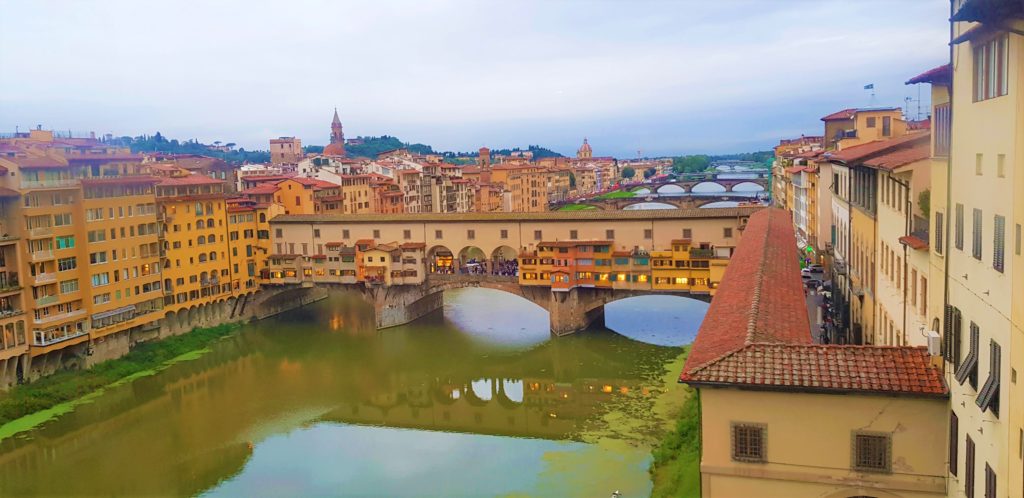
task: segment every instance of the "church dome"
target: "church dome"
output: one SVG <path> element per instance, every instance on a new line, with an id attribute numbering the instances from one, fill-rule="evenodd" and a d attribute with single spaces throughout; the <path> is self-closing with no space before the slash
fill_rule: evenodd
<path id="1" fill-rule="evenodd" d="M 345 152 L 343 146 L 338 143 L 329 143 L 323 150 L 323 155 L 336 156 L 344 156 Z"/>

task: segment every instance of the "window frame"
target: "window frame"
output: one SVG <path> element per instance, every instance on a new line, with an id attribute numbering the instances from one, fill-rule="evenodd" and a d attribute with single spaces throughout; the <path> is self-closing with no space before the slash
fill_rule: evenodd
<path id="1" fill-rule="evenodd" d="M 887 474 L 892 473 L 892 434 L 887 432 L 867 431 L 851 431 L 851 469 L 858 472 L 873 473 L 882 473 Z M 881 459 L 883 466 L 863 465 L 864 459 L 861 458 L 862 454 L 862 446 L 859 444 L 863 441 L 881 441 L 882 445 L 881 447 L 884 452 Z"/>
<path id="2" fill-rule="evenodd" d="M 767 463 L 767 454 L 766 448 L 767 438 L 766 433 L 767 425 L 762 423 L 738 422 L 730 422 L 730 454 L 733 461 L 748 463 Z M 741 452 L 741 442 L 740 431 L 751 431 L 744 436 L 742 443 L 746 448 L 746 451 Z M 758 440 L 754 445 L 751 436 L 755 433 Z M 757 450 L 757 455 L 750 451 L 751 446 L 755 446 Z"/>

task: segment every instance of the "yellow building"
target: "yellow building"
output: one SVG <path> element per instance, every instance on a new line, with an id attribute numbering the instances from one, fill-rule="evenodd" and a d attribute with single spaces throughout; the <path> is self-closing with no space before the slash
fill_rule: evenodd
<path id="1" fill-rule="evenodd" d="M 946 430 L 948 391 L 939 368 L 925 348 L 827 345 L 813 344 L 796 259 L 788 256 L 796 242 L 788 215 L 778 209 L 765 209 L 752 216 L 707 313 L 715 319 L 702 323 L 679 380 L 696 388 L 700 412 L 700 492 L 702 497 L 927 497 L 945 496 L 945 444 L 940 435 Z"/>
<path id="2" fill-rule="evenodd" d="M 228 221 L 224 182 L 200 175 L 179 172 L 162 178 L 157 185 L 157 202 L 163 221 L 163 275 L 165 298 L 164 304 L 165 316 L 172 319 L 184 311 L 193 316 L 200 314 L 211 304 L 220 302 L 231 296 L 230 270 L 233 264 L 228 237 Z"/>
<path id="3" fill-rule="evenodd" d="M 1019 2 L 1004 0 L 962 0 L 952 2 L 952 60 L 951 139 L 949 153 L 945 256 L 946 274 L 944 334 L 947 338 L 947 379 L 952 389 L 949 480 L 950 496 L 1024 496 L 1024 381 L 1020 377 L 1024 368 L 1024 262 L 1021 233 L 1024 222 L 1024 38 L 1024 9 Z"/>
<path id="4" fill-rule="evenodd" d="M 20 276 L 23 256 L 18 246 L 22 232 L 18 213 L 20 194 L 16 191 L 3 186 L 0 190 L 0 390 L 9 388 L 25 377 L 29 367 L 29 337 L 31 332 L 26 313 L 28 305 L 25 299 L 25 291 Z"/>
<path id="5" fill-rule="evenodd" d="M 846 148 L 874 141 L 890 139 L 904 135 L 909 130 L 899 107 L 880 107 L 878 108 L 854 108 L 846 109 L 833 113 L 821 118 L 825 125 L 825 149 L 830 150 L 842 150 Z"/>

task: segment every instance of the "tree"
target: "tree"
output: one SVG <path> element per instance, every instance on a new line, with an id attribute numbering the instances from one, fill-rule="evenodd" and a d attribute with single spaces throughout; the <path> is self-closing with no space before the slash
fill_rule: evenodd
<path id="1" fill-rule="evenodd" d="M 930 189 L 927 189 L 920 192 L 918 198 L 918 205 L 923 214 L 926 219 L 930 219 Z"/>
<path id="2" fill-rule="evenodd" d="M 704 155 L 687 155 L 673 158 L 673 171 L 677 173 L 694 173 L 706 171 L 711 163 L 711 157 Z"/>
<path id="3" fill-rule="evenodd" d="M 626 179 L 630 179 L 634 178 L 636 174 L 635 170 L 631 167 L 624 167 L 621 173 L 622 178 Z"/>
<path id="4" fill-rule="evenodd" d="M 576 188 L 576 178 L 574 174 L 575 173 L 570 172 L 569 174 L 569 178 L 570 188 Z"/>
<path id="5" fill-rule="evenodd" d="M 652 167 L 647 169 L 643 172 L 644 179 L 648 179 L 656 175 L 658 173 L 657 172 L 656 168 Z"/>

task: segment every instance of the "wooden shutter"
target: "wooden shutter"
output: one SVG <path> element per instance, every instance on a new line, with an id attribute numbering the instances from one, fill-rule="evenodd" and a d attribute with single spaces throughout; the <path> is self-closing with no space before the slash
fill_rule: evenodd
<path id="1" fill-rule="evenodd" d="M 948 459 L 949 473 L 954 476 L 957 476 L 958 466 L 958 447 L 959 441 L 958 418 L 955 412 L 950 411 L 949 449 Z"/>

